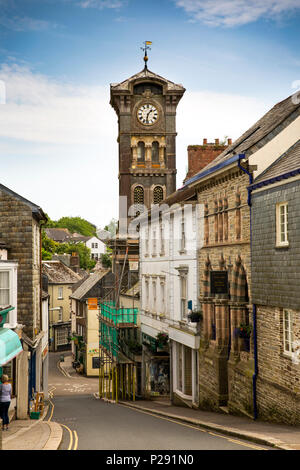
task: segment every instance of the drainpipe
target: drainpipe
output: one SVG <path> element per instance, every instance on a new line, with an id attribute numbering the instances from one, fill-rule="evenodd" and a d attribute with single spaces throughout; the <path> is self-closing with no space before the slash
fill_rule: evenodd
<path id="1" fill-rule="evenodd" d="M 254 373 L 252 377 L 253 399 L 254 420 L 256 420 L 258 416 L 257 405 L 257 399 L 256 386 L 258 371 L 258 366 L 257 343 L 257 328 L 256 319 L 257 321 L 256 312 L 256 306 L 254 303 L 253 306 L 252 314 L 253 320 L 253 332 L 254 354 Z M 252 265 L 252 216 L 251 205 L 252 207 L 251 194 L 252 188 L 248 186 L 248 198 L 247 202 L 250 209 L 250 247 L 251 267 Z M 249 182 L 251 186 L 253 182 L 253 177 L 251 173 L 245 168 L 241 164 L 241 159 L 245 158 L 245 154 L 239 154 L 238 167 L 245 173 L 249 176 Z"/>

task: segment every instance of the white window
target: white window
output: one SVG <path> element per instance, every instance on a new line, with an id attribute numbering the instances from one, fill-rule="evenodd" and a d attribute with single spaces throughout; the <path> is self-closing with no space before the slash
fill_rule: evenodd
<path id="1" fill-rule="evenodd" d="M 58 321 L 62 321 L 63 319 L 63 307 L 60 307 L 59 311 L 58 312 Z"/>
<path id="2" fill-rule="evenodd" d="M 163 282 L 162 281 L 160 285 L 161 287 L 161 313 L 165 314 L 165 283 Z"/>
<path id="3" fill-rule="evenodd" d="M 145 310 L 149 310 L 149 282 L 147 279 L 145 282 Z"/>
<path id="4" fill-rule="evenodd" d="M 152 281 L 152 288 L 153 304 L 153 312 L 156 312 L 156 299 L 157 301 L 156 297 L 157 293 L 156 295 L 156 280 Z"/>
<path id="5" fill-rule="evenodd" d="M 10 305 L 10 272 L 8 271 L 3 271 L 1 272 L 0 273 L 0 306 L 2 307 Z"/>
<path id="6" fill-rule="evenodd" d="M 68 344 L 68 340 L 69 332 L 67 328 L 57 328 L 57 346 Z"/>
<path id="7" fill-rule="evenodd" d="M 280 203 L 276 205 L 276 245 L 279 246 L 287 246 L 289 245 L 288 236 L 288 204 L 289 203 L 285 202 L 284 203 Z"/>
<path id="8" fill-rule="evenodd" d="M 145 255 L 148 255 L 149 253 L 149 229 L 146 229 L 145 232 L 145 237 L 146 235 L 145 242 Z"/>
<path id="9" fill-rule="evenodd" d="M 152 249 L 152 256 L 156 256 L 156 231 L 153 231 Z"/>
<path id="10" fill-rule="evenodd" d="M 185 251 L 185 227 L 184 218 L 182 218 L 181 223 L 181 246 L 180 251 L 183 252 Z"/>
<path id="11" fill-rule="evenodd" d="M 186 318 L 187 314 L 187 278 L 185 274 L 181 274 L 180 277 L 180 298 L 181 306 L 180 304 L 181 310 L 181 317 L 182 319 Z"/>
<path id="12" fill-rule="evenodd" d="M 160 225 L 160 232 L 161 248 L 161 253 L 159 254 L 164 255 L 165 250 L 164 243 L 164 231 L 163 222 L 161 222 Z"/>
<path id="13" fill-rule="evenodd" d="M 293 319 L 292 312 L 288 311 L 289 310 L 284 310 L 283 315 L 283 333 L 284 353 L 290 355 L 292 355 L 293 351 Z"/>
<path id="14" fill-rule="evenodd" d="M 11 328 L 15 328 L 17 324 L 17 263 L 9 262 L 5 261 L 0 263 L 0 307 L 4 307 L 9 306 L 15 307 L 15 309 L 9 312 L 6 318 L 6 322 L 4 326 Z"/>
<path id="15" fill-rule="evenodd" d="M 63 299 L 63 287 L 58 287 L 58 299 Z"/>

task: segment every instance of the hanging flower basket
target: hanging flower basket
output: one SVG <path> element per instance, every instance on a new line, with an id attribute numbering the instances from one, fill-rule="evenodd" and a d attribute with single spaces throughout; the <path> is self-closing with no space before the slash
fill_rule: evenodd
<path id="1" fill-rule="evenodd" d="M 158 346 L 163 348 L 164 347 L 168 345 L 169 338 L 167 334 L 165 333 L 158 333 L 156 338 Z"/>
<path id="2" fill-rule="evenodd" d="M 244 339 L 248 339 L 251 337 L 252 329 L 252 325 L 240 324 L 240 325 L 236 330 L 237 336 Z"/>
<path id="3" fill-rule="evenodd" d="M 188 318 L 190 321 L 191 322 L 197 323 L 202 321 L 203 319 L 203 315 L 202 311 L 192 311 L 188 316 Z"/>

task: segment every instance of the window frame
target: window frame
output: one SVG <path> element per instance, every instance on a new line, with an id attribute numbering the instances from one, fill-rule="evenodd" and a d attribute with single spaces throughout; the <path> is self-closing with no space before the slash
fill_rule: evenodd
<path id="1" fill-rule="evenodd" d="M 57 300 L 63 300 L 64 296 L 63 298 L 63 286 L 59 286 L 58 289 L 58 293 Z"/>
<path id="2" fill-rule="evenodd" d="M 281 202 L 276 204 L 276 247 L 288 247 L 289 245 L 288 234 L 289 234 L 288 227 L 288 203 L 286 200 L 285 202 Z M 281 218 L 283 214 L 284 220 L 282 224 Z M 284 240 L 281 239 L 282 235 L 283 233 L 284 235 Z M 282 215 L 281 209 L 285 208 L 283 213 Z M 282 225 L 284 229 L 284 231 L 282 231 L 282 230 Z"/>
<path id="3" fill-rule="evenodd" d="M 294 352 L 293 344 L 294 340 L 293 335 L 293 312 L 287 309 L 283 309 L 283 352 L 285 356 L 292 357 Z M 288 316 L 287 322 L 288 324 L 287 330 L 286 327 L 286 313 Z M 290 349 L 286 348 L 287 344 L 289 344 Z M 288 335 L 288 339 L 286 339 L 286 331 Z"/>
<path id="4" fill-rule="evenodd" d="M 17 325 L 17 277 L 18 263 L 10 261 L 3 260 L 0 264 L 0 272 L 9 272 L 9 305 L 16 308 L 14 310 L 10 311 L 6 318 L 6 322 L 3 327 L 14 329 Z"/>

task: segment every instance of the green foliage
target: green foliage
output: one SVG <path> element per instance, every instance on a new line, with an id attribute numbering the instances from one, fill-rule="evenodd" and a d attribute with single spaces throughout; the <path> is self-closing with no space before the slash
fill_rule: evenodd
<path id="1" fill-rule="evenodd" d="M 82 242 L 76 243 L 65 243 L 61 244 L 53 241 L 47 236 L 44 230 L 42 232 L 42 260 L 51 260 L 54 253 L 55 254 L 71 254 L 74 252 L 78 253 L 80 261 L 80 268 L 85 269 L 91 270 L 95 266 L 96 262 L 90 258 L 91 250 L 87 247 Z"/>
<path id="2" fill-rule="evenodd" d="M 106 253 L 101 255 L 101 262 L 103 266 L 103 267 L 107 268 L 111 268 L 112 264 L 111 259 L 111 257 L 109 253 Z"/>
<path id="3" fill-rule="evenodd" d="M 86 220 L 80 217 L 63 217 L 56 221 L 52 221 L 48 216 L 48 221 L 45 225 L 45 227 L 50 228 L 66 228 L 72 233 L 77 232 L 84 236 L 96 236 L 96 227 L 92 224 Z"/>

